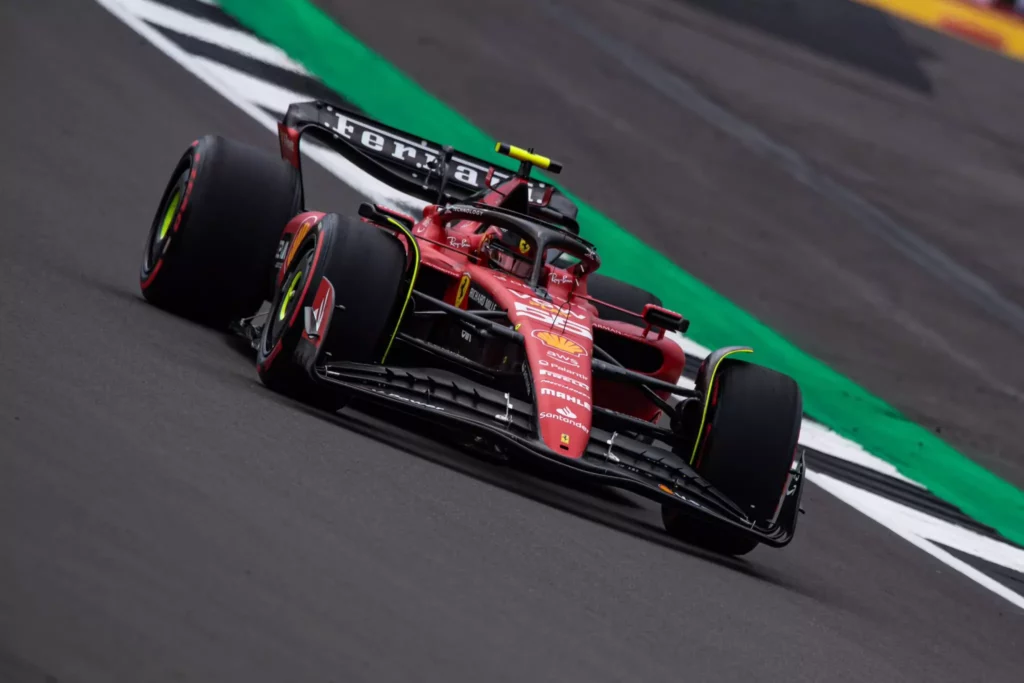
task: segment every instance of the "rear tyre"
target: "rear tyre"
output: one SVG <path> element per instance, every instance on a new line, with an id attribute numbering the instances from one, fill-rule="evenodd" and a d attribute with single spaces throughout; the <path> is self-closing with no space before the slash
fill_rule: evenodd
<path id="1" fill-rule="evenodd" d="M 587 279 L 587 291 L 590 296 L 622 309 L 626 309 L 639 315 L 647 304 L 652 304 L 661 307 L 663 302 L 657 296 L 625 282 L 595 273 Z M 595 302 L 601 320 L 616 320 L 636 324 L 641 324 L 639 319 L 624 312 L 599 303 Z"/>
<path id="2" fill-rule="evenodd" d="M 734 501 L 760 526 L 775 522 L 784 500 L 796 449 L 802 417 L 802 397 L 798 386 L 792 378 L 764 367 L 726 358 L 719 367 L 709 391 L 709 408 L 693 465 L 698 472 L 720 491 Z M 748 553 L 758 545 L 758 541 L 723 524 L 695 515 L 685 508 L 666 504 L 661 511 L 666 531 L 680 540 L 724 554 L 739 555 Z"/>
<path id="3" fill-rule="evenodd" d="M 196 141 L 180 159 L 163 194 L 147 240 L 140 273 L 141 292 L 149 302 L 177 314 L 222 327 L 232 320 L 252 315 L 270 295 L 276 248 L 286 222 L 301 210 L 301 184 L 297 171 L 285 162 L 256 148 L 211 134 Z"/>
<path id="4" fill-rule="evenodd" d="M 327 214 L 310 229 L 289 263 L 284 264 L 257 350 L 257 371 L 262 382 L 275 391 L 322 407 L 339 408 L 345 399 L 333 390 L 327 390 L 311 378 L 309 371 L 316 359 L 370 363 L 380 362 L 387 346 L 391 341 L 405 293 L 406 253 L 401 243 L 392 234 L 364 222 L 345 219 L 336 214 Z M 312 337 L 304 325 L 308 318 L 315 328 Z"/>

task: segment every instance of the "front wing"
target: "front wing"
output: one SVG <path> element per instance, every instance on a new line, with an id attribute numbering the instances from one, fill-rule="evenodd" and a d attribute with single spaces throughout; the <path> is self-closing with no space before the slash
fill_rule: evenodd
<path id="1" fill-rule="evenodd" d="M 445 423 L 494 445 L 510 457 L 530 457 L 545 465 L 571 471 L 600 483 L 634 492 L 656 501 L 688 508 L 691 513 L 714 518 L 771 546 L 780 547 L 789 543 L 795 529 L 803 477 L 803 456 L 800 452 L 794 463 L 790 487 L 776 522 L 769 527 L 759 526 L 745 516 L 741 508 L 714 487 L 671 450 L 643 442 L 615 432 L 592 427 L 589 443 L 581 459 L 570 459 L 549 449 L 537 434 L 533 404 L 447 371 L 436 369 L 401 368 L 353 363 L 331 363 L 311 369 L 314 379 L 342 391 L 357 394 L 376 403 Z"/>

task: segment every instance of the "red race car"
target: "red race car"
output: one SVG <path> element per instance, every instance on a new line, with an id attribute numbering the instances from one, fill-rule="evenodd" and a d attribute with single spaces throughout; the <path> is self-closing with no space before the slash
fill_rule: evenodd
<path id="1" fill-rule="evenodd" d="M 357 397 L 445 425 L 453 442 L 512 461 L 525 458 L 658 500 L 667 532 L 684 541 L 726 554 L 745 554 L 761 543 L 781 548 L 793 538 L 804 477 L 803 451 L 797 447 L 802 411 L 800 389 L 790 377 L 740 359 L 751 349 L 735 346 L 715 351 L 700 365 L 694 389 L 678 385 L 686 361 L 681 347 L 667 333 L 685 332 L 688 322 L 644 291 L 598 274 L 600 259 L 594 246 L 580 236 L 576 206 L 555 187 L 530 176 L 535 166 L 557 174 L 562 165 L 535 152 L 499 143 L 496 150 L 520 162 L 517 170 L 491 164 L 324 102 L 293 103 L 279 125 L 281 159 L 228 139 L 210 135 L 194 142 L 175 167 L 150 230 L 140 275 L 144 298 L 165 309 L 247 337 L 256 351 L 258 376 L 269 388 L 328 410 L 338 410 Z M 400 194 L 427 203 L 418 217 L 384 204 L 362 203 L 354 216 L 305 210 L 299 144 L 305 133 Z"/>

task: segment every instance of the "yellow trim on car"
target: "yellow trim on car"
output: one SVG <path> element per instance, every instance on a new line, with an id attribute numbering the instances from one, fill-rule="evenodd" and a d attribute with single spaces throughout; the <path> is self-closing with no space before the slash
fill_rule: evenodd
<path id="1" fill-rule="evenodd" d="M 707 383 L 708 395 L 704 397 L 704 402 L 701 419 L 696 435 L 694 446 L 689 464 L 693 467 L 698 450 L 701 444 L 701 434 L 703 433 L 711 398 L 711 392 L 716 374 L 721 362 L 730 356 L 737 353 L 753 353 L 752 349 L 741 348 L 732 350 L 722 355 L 711 370 L 711 374 Z"/>
<path id="2" fill-rule="evenodd" d="M 548 169 L 551 165 L 551 159 L 541 155 L 529 152 L 528 150 L 509 144 L 498 142 L 495 147 L 495 151 L 522 162 L 527 162 L 542 169 Z"/>
<path id="3" fill-rule="evenodd" d="M 381 360 L 381 364 L 385 361 L 389 353 L 402 321 L 409 302 L 418 276 L 420 261 L 420 252 L 417 240 L 409 229 L 399 221 L 387 216 L 387 220 L 401 231 L 407 238 L 410 245 L 414 252 L 415 258 L 413 266 L 413 274 L 409 286 L 405 300 L 402 305 L 400 314 L 396 322 L 395 327 Z"/>

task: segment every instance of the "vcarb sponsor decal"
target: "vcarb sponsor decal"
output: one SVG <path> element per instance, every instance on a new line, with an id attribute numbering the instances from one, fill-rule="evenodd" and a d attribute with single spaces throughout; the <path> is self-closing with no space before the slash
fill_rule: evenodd
<path id="1" fill-rule="evenodd" d="M 553 419 L 572 426 L 583 431 L 586 431 L 586 427 L 582 423 L 565 417 L 559 414 L 550 412 L 545 412 L 538 415 L 542 419 Z"/>
<path id="2" fill-rule="evenodd" d="M 569 355 L 564 354 L 549 350 L 546 352 L 548 357 L 568 365 L 579 368 L 579 363 L 576 359 Z"/>
<path id="3" fill-rule="evenodd" d="M 577 365 L 577 369 L 569 369 L 558 364 L 541 359 L 539 359 L 538 364 L 545 367 L 550 367 L 556 370 L 581 379 L 588 379 L 588 376 L 582 373 L 578 372 L 578 363 Z"/>
<path id="4" fill-rule="evenodd" d="M 590 387 L 587 383 L 553 371 L 542 368 L 538 371 L 541 377 L 549 377 L 579 388 L 589 391 Z"/>
<path id="5" fill-rule="evenodd" d="M 588 400 L 583 400 L 572 394 L 562 391 L 546 388 L 540 388 L 540 396 L 550 396 L 567 401 L 575 405 L 580 407 L 589 412 L 591 411 L 591 405 Z"/>

